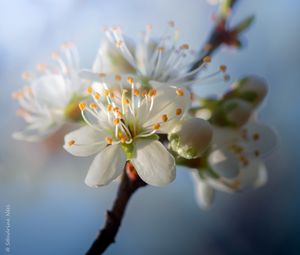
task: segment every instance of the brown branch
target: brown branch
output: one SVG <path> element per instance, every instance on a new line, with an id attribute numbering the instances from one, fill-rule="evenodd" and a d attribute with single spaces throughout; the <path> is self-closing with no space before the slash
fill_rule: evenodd
<path id="1" fill-rule="evenodd" d="M 107 211 L 106 215 L 106 219 L 105 223 L 103 227 L 100 231 L 97 237 L 88 251 L 85 255 L 95 255 L 101 254 L 107 249 L 109 245 L 115 242 L 115 238 L 117 234 L 123 218 L 125 211 L 127 205 L 132 195 L 141 187 L 148 185 L 142 181 L 138 175 L 132 176 L 132 173 L 128 172 L 128 168 L 130 172 L 131 171 L 129 163 L 127 163 L 124 169 L 124 171 L 118 190 L 116 198 L 113 205 L 112 209 Z M 131 175 L 131 178 L 127 177 L 129 176 Z"/>
<path id="2" fill-rule="evenodd" d="M 215 25 L 208 38 L 205 44 L 201 49 L 199 53 L 199 57 L 197 61 L 193 64 L 192 65 L 190 69 L 191 71 L 194 70 L 201 65 L 202 65 L 206 56 L 211 56 L 222 44 L 227 43 L 231 40 L 230 39 L 231 31 L 226 29 L 227 24 L 227 20 L 225 17 L 224 19 L 220 19 Z M 230 4 L 230 8 L 233 8 L 239 0 L 232 0 Z"/>

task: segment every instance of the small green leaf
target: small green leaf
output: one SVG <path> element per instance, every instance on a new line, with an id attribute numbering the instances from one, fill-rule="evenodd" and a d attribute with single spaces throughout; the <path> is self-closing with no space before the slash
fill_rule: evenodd
<path id="1" fill-rule="evenodd" d="M 249 28 L 252 24 L 255 18 L 255 17 L 256 16 L 252 15 L 245 18 L 245 19 L 236 25 L 233 29 L 235 32 L 240 33 L 244 31 Z"/>

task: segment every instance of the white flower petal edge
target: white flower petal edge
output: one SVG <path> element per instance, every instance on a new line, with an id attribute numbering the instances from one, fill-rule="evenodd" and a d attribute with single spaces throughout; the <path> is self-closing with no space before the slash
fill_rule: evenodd
<path id="1" fill-rule="evenodd" d="M 164 186 L 168 184 L 174 180 L 176 176 L 175 165 L 175 159 L 160 142 L 142 139 L 139 139 L 135 144 L 135 157 L 131 161 L 142 180 L 151 185 L 156 186 Z"/>
<path id="2" fill-rule="evenodd" d="M 105 140 L 104 142 L 105 135 L 97 130 L 94 129 L 88 126 L 85 126 L 67 134 L 64 139 L 65 143 L 63 147 L 68 152 L 73 155 L 78 156 L 83 156 L 83 157 L 92 155 L 104 149 L 106 145 Z"/>
<path id="3" fill-rule="evenodd" d="M 209 209 L 211 206 L 214 199 L 215 192 L 213 188 L 208 184 L 201 180 L 201 179 L 198 173 L 197 174 L 197 170 L 192 170 L 192 172 L 191 174 L 194 185 L 194 189 L 196 201 L 199 207 L 203 208 L 204 209 Z"/>
<path id="4" fill-rule="evenodd" d="M 121 174 L 123 169 L 126 162 L 126 158 L 124 153 L 122 150 L 121 146 L 117 145 L 109 145 L 96 156 L 92 163 L 90 167 L 87 175 L 85 181 L 86 184 L 91 187 L 97 187 L 109 184 L 111 182 L 115 179 Z"/>

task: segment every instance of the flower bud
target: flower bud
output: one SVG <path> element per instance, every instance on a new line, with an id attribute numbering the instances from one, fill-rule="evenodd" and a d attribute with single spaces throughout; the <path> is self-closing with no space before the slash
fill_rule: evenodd
<path id="1" fill-rule="evenodd" d="M 226 101 L 225 101 L 223 105 L 222 106 L 222 111 L 227 122 L 231 125 L 239 127 L 240 126 L 244 125 L 249 119 L 251 115 L 253 109 L 251 105 L 245 101 L 240 99 L 230 99 Z"/>
<path id="2" fill-rule="evenodd" d="M 264 99 L 267 93 L 267 86 L 266 82 L 262 79 L 258 77 L 253 76 L 249 76 L 245 78 L 240 80 L 234 84 L 235 88 L 234 90 L 236 90 L 238 94 L 238 97 L 250 103 L 251 104 L 255 107 L 257 107 Z"/>
<path id="3" fill-rule="evenodd" d="M 200 156 L 203 151 L 208 147 L 212 139 L 213 132 L 211 127 L 209 123 L 203 119 L 197 118 L 192 118 L 183 121 L 180 126 L 178 126 L 169 134 L 169 138 L 171 149 L 178 153 L 182 157 L 188 159 L 196 158 Z"/>

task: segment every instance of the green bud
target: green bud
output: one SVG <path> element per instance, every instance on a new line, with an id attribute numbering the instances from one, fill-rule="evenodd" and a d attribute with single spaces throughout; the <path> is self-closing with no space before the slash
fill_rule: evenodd
<path id="1" fill-rule="evenodd" d="M 238 127 L 244 125 L 249 119 L 251 115 L 253 109 L 251 105 L 247 102 L 243 100 L 239 99 L 231 99 L 226 101 L 225 101 L 222 106 L 222 111 L 226 120 L 230 125 Z"/>
<path id="2" fill-rule="evenodd" d="M 172 150 L 182 157 L 187 159 L 191 159 L 199 157 L 202 153 L 206 150 L 210 143 L 213 135 L 211 126 L 208 122 L 202 119 L 198 118 L 192 118 L 190 119 L 184 120 L 181 124 L 176 127 L 169 135 L 170 146 Z"/>
<path id="3" fill-rule="evenodd" d="M 250 76 L 236 82 L 234 85 L 234 89 L 237 93 L 238 97 L 248 102 L 254 106 L 255 107 L 257 107 L 264 99 L 267 94 L 268 90 L 266 82 L 262 79 L 258 77 L 254 76 Z"/>

